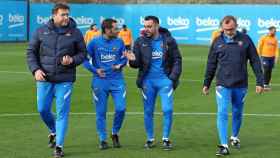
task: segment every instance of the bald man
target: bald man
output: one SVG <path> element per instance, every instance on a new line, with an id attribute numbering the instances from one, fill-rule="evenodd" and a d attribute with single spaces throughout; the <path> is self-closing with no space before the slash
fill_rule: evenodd
<path id="1" fill-rule="evenodd" d="M 236 18 L 232 16 L 226 16 L 222 19 L 221 24 L 223 31 L 217 39 L 213 41 L 209 52 L 203 88 L 202 92 L 206 95 L 209 94 L 209 89 L 212 81 L 216 73 L 216 99 L 218 112 L 217 113 L 217 126 L 220 144 L 216 153 L 217 156 L 230 155 L 228 144 L 227 130 L 228 124 L 228 110 L 229 104 L 232 104 L 232 135 L 230 138 L 231 145 L 235 148 L 240 148 L 239 132 L 242 123 L 243 107 L 248 86 L 248 80 L 247 63 L 248 59 L 256 77 L 256 93 L 262 93 L 263 89 L 263 78 L 260 60 L 258 56 L 257 51 L 252 41 L 248 35 L 241 33 L 236 30 L 237 26 Z"/>

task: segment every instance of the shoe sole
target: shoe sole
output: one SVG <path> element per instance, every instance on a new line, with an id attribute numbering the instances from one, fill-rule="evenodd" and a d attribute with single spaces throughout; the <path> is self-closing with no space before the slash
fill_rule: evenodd
<path id="1" fill-rule="evenodd" d="M 231 154 L 217 154 L 216 152 L 216 156 L 227 156 Z"/>
<path id="2" fill-rule="evenodd" d="M 106 150 L 110 148 L 108 147 L 106 148 L 98 148 L 101 150 Z"/>
<path id="3" fill-rule="evenodd" d="M 113 148 L 121 148 L 123 146 L 119 145 L 116 145 L 114 146 L 113 144 Z"/>
<path id="4" fill-rule="evenodd" d="M 52 144 L 48 144 L 49 149 L 50 148 L 54 148 L 56 145 L 56 143 Z"/>
<path id="5" fill-rule="evenodd" d="M 232 147 L 232 148 L 236 149 L 240 149 L 240 146 L 231 145 Z"/>
<path id="6" fill-rule="evenodd" d="M 150 147 L 144 146 L 144 148 L 148 150 L 151 149 L 155 148 L 155 146 Z"/>
<path id="7" fill-rule="evenodd" d="M 240 149 L 240 144 L 238 145 L 234 145 L 232 140 L 230 140 L 230 142 L 231 146 L 235 149 Z"/>
<path id="8" fill-rule="evenodd" d="M 54 158 L 60 158 L 64 157 L 64 154 L 59 156 L 55 155 L 54 154 Z"/>
<path id="9" fill-rule="evenodd" d="M 164 151 L 168 151 L 172 150 L 172 148 L 163 148 Z"/>

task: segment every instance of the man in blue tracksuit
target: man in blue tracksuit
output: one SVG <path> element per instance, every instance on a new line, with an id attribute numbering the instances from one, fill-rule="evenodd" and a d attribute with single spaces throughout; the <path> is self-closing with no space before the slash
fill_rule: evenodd
<path id="1" fill-rule="evenodd" d="M 216 154 L 218 156 L 228 155 L 229 152 L 227 136 L 228 118 L 228 113 L 227 111 L 229 104 L 232 104 L 232 135 L 230 139 L 231 145 L 236 148 L 240 148 L 240 141 L 238 137 L 242 121 L 243 107 L 247 91 L 248 83 L 247 61 L 249 60 L 256 77 L 256 93 L 261 93 L 263 90 L 263 79 L 261 65 L 255 46 L 249 36 L 243 33 L 236 31 L 237 25 L 236 19 L 232 16 L 225 16 L 221 21 L 223 33 L 213 41 L 209 53 L 204 83 L 203 92 L 206 96 L 208 94 L 211 82 L 216 74 L 216 97 L 218 113 L 217 114 L 217 125 L 220 142 L 218 150 Z"/>
<path id="2" fill-rule="evenodd" d="M 107 105 L 108 95 L 111 93 L 115 106 L 115 114 L 113 124 L 111 137 L 113 142 L 113 148 L 118 148 L 122 146 L 120 146 L 118 134 L 125 116 L 126 104 L 126 88 L 124 78 L 122 72 L 122 68 L 126 65 L 127 61 L 126 57 L 123 55 L 125 50 L 125 46 L 123 42 L 120 38 L 117 38 L 118 32 L 117 25 L 117 21 L 112 19 L 105 19 L 102 23 L 102 35 L 93 39 L 87 46 L 88 54 L 91 59 L 91 63 L 88 59 L 83 64 L 86 69 L 93 73 L 92 86 L 93 99 L 95 103 L 96 109 L 96 125 L 99 136 L 100 143 L 99 148 L 102 149 L 106 149 L 108 148 L 106 128 L 106 119 Z"/>
<path id="3" fill-rule="evenodd" d="M 172 38 L 170 32 L 166 29 L 159 27 L 159 19 L 154 16 L 147 16 L 144 21 L 144 25 L 145 29 L 142 36 L 137 39 L 134 44 L 133 53 L 126 53 L 127 58 L 130 60 L 129 63 L 131 67 L 135 68 L 139 68 L 137 83 L 138 87 L 142 89 L 143 100 L 144 104 L 144 120 L 147 137 L 147 140 L 145 146 L 147 148 L 152 148 L 155 144 L 154 138 L 153 115 L 155 106 L 156 96 L 159 94 L 161 98 L 162 109 L 163 113 L 163 134 L 162 138 L 163 142 L 163 148 L 166 150 L 172 149 L 172 145 L 169 137 L 172 125 L 173 115 L 173 90 L 177 87 L 179 78 L 181 73 L 182 66 L 180 53 L 174 38 Z"/>
<path id="4" fill-rule="evenodd" d="M 82 34 L 76 27 L 75 21 L 69 17 L 69 7 L 64 4 L 56 4 L 52 11 L 53 16 L 47 24 L 37 29 L 29 43 L 29 46 L 27 52 L 27 61 L 29 68 L 34 76 L 37 83 L 37 102 L 38 110 L 42 119 L 49 129 L 50 130 L 49 141 L 49 147 L 56 147 L 53 155 L 57 158 L 64 156 L 63 150 L 62 150 L 67 129 L 68 121 L 68 117 L 70 109 L 70 101 L 72 92 L 73 84 L 76 78 L 76 71 L 75 67 L 82 63 L 86 56 L 86 49 Z M 56 99 L 56 120 L 51 112 L 52 108 L 52 102 L 55 97 Z"/>

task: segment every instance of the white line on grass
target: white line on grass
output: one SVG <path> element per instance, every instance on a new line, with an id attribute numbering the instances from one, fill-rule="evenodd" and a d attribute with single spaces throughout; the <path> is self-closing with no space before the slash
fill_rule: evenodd
<path id="1" fill-rule="evenodd" d="M 216 113 L 208 113 L 190 112 L 174 112 L 173 114 L 176 116 L 216 116 Z M 9 113 L 2 113 L 4 114 L 0 114 L 0 117 L 16 117 L 33 116 L 39 116 L 39 113 L 21 113 L 23 114 L 17 113 L 13 113 L 15 114 Z M 280 117 L 280 114 L 255 114 L 245 113 L 244 116 L 248 116 L 263 117 Z M 70 115 L 86 116 L 87 115 L 96 115 L 96 113 L 93 113 L 86 112 L 82 113 L 70 113 Z M 136 116 L 139 115 L 144 115 L 144 113 L 142 112 L 126 112 L 126 115 Z M 162 115 L 162 113 L 160 112 L 156 112 L 153 114 L 158 115 Z M 114 112 L 107 112 L 108 115 L 114 115 Z M 230 113 L 229 115 L 231 115 Z"/>
<path id="2" fill-rule="evenodd" d="M 1 71 L 0 69 L 0 73 L 15 74 L 21 74 L 32 75 L 28 72 L 14 71 Z M 188 79 L 180 79 L 181 82 L 200 82 L 202 84 L 203 82 L 203 78 L 202 80 Z M 77 74 L 77 76 L 84 77 L 90 77 L 93 75 L 89 74 Z M 135 77 L 131 76 L 125 76 L 125 78 L 132 79 L 136 79 L 136 75 Z M 276 86 L 280 86 L 280 83 L 274 83 L 271 85 Z M 255 85 L 255 83 L 253 83 L 249 82 L 250 85 Z"/>

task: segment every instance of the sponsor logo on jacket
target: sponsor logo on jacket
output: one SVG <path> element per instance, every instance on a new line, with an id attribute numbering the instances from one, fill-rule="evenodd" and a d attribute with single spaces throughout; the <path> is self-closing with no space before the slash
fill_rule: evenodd
<path id="1" fill-rule="evenodd" d="M 111 62 L 116 60 L 116 55 L 114 54 L 101 54 L 101 62 L 105 63 L 106 62 Z"/>
<path id="2" fill-rule="evenodd" d="M 158 59 L 162 58 L 163 53 L 161 52 L 163 51 L 153 51 L 152 54 L 152 59 Z"/>

